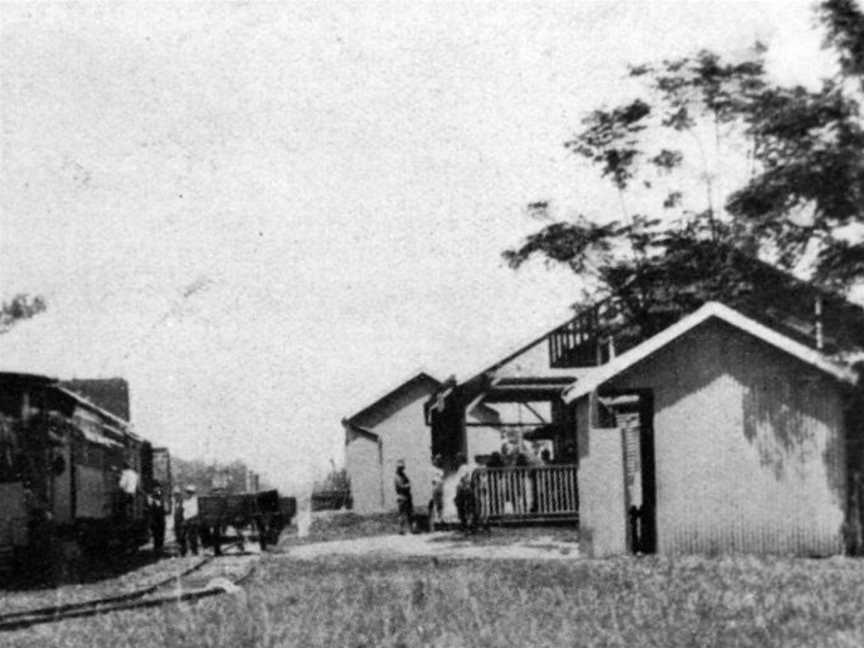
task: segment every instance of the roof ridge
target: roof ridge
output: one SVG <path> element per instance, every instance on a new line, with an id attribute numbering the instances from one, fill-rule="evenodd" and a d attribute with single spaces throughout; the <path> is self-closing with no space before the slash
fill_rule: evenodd
<path id="1" fill-rule="evenodd" d="M 827 357 L 824 353 L 808 347 L 718 301 L 709 301 L 698 309 L 670 326 L 625 352 L 613 360 L 596 368 L 582 379 L 570 385 L 563 393 L 564 400 L 568 403 L 596 389 L 605 382 L 626 369 L 646 358 L 700 324 L 713 317 L 720 319 L 809 364 L 843 382 L 853 384 L 857 383 L 857 374 L 854 370 Z"/>
<path id="2" fill-rule="evenodd" d="M 392 387 L 381 393 L 370 402 L 354 413 L 342 420 L 354 424 L 354 420 L 373 408 L 405 387 L 422 376 L 425 376 L 434 382 L 438 387 L 443 383 L 424 368 L 416 370 L 406 378 Z"/>

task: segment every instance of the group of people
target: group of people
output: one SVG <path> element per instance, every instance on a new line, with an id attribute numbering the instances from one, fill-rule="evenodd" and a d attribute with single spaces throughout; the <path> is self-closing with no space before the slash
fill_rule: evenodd
<path id="1" fill-rule="evenodd" d="M 195 486 L 187 485 L 182 493 L 178 487 L 173 490 L 173 517 L 175 538 L 181 556 L 185 556 L 190 550 L 193 555 L 198 555 L 200 540 L 198 501 Z M 158 554 L 162 553 L 164 548 L 166 525 L 166 503 L 162 486 L 158 482 L 147 496 L 147 505 L 154 552 Z"/>
<path id="2" fill-rule="evenodd" d="M 181 495 L 179 488 L 175 488 L 174 495 L 174 532 L 180 555 L 185 556 L 190 550 L 193 555 L 198 555 L 200 539 L 199 506 L 195 486 L 187 485 Z"/>
<path id="3" fill-rule="evenodd" d="M 148 493 L 143 491 L 139 475 L 128 462 L 124 461 L 118 477 L 118 486 L 120 498 L 118 514 L 128 519 L 132 519 L 132 510 L 136 496 L 143 495 L 147 511 L 154 552 L 160 555 L 164 549 L 166 525 L 166 517 L 171 508 L 167 504 L 163 487 L 159 482 L 155 482 Z M 200 542 L 198 500 L 195 487 L 191 484 L 186 486 L 183 492 L 176 486 L 173 491 L 174 534 L 181 555 L 185 556 L 189 551 L 197 555 Z"/>
<path id="4" fill-rule="evenodd" d="M 574 463 L 578 460 L 578 454 L 574 443 L 569 442 L 563 446 L 559 456 L 553 458 L 549 449 L 544 447 L 538 453 L 522 445 L 517 445 L 506 443 L 502 445 L 500 452 L 492 452 L 485 464 L 487 468 L 497 468 L 511 466 L 524 467 Z"/>
<path id="5" fill-rule="evenodd" d="M 432 496 L 428 506 L 428 520 L 432 530 L 444 523 L 444 511 L 447 498 L 451 497 L 455 507 L 460 526 L 464 530 L 474 529 L 479 520 L 473 475 L 479 465 L 467 459 L 463 453 L 456 456 L 455 467 L 445 473 L 442 455 L 436 455 L 432 461 Z M 576 446 L 572 443 L 565 444 L 555 459 L 548 448 L 542 448 L 538 454 L 523 446 L 505 443 L 499 452 L 492 452 L 484 462 L 486 468 L 521 467 L 535 467 L 557 464 L 568 464 L 578 461 Z M 411 529 L 414 511 L 410 480 L 407 475 L 404 460 L 398 460 L 394 482 L 399 519 L 399 532 L 404 534 L 406 529 Z M 529 471 L 524 478 L 526 483 L 514 482 L 509 498 L 511 506 L 528 511 L 534 508 L 534 471 Z"/>
<path id="6" fill-rule="evenodd" d="M 428 518 L 431 529 L 444 523 L 445 487 L 447 483 L 455 486 L 453 499 L 461 527 L 464 531 L 473 526 L 475 515 L 475 501 L 471 478 L 476 465 L 469 463 L 464 455 L 457 456 L 457 469 L 445 478 L 441 456 L 437 455 L 433 460 L 432 489 L 432 498 L 428 505 Z M 394 483 L 399 520 L 399 533 L 404 534 L 406 529 L 413 530 L 414 507 L 410 480 L 407 474 L 404 460 L 399 460 L 396 465 L 396 472 Z"/>

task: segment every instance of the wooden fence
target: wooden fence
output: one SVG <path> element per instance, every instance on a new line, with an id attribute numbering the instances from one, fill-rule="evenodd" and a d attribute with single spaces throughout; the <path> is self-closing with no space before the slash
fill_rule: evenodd
<path id="1" fill-rule="evenodd" d="M 480 468 L 473 473 L 473 483 L 481 517 L 493 521 L 531 521 L 578 520 L 579 507 L 576 464 L 528 467 Z"/>

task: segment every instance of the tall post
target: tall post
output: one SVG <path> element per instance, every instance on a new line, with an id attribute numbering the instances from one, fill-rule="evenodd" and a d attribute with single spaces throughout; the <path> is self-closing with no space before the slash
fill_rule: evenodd
<path id="1" fill-rule="evenodd" d="M 823 324 L 822 317 L 822 298 L 821 295 L 815 298 L 814 306 L 815 324 L 816 347 L 818 350 L 822 350 L 824 345 Z"/>
<path id="2" fill-rule="evenodd" d="M 599 366 L 603 364 L 603 359 L 602 338 L 600 334 L 599 313 L 599 307 L 595 305 L 592 310 L 593 318 L 592 324 L 593 328 L 592 334 L 595 341 L 596 355 L 596 366 Z"/>

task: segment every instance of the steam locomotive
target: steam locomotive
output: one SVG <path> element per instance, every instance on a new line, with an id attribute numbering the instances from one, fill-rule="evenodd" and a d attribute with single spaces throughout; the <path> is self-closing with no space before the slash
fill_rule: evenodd
<path id="1" fill-rule="evenodd" d="M 149 442 L 134 433 L 128 421 L 102 407 L 55 379 L 34 374 L 0 373 L 0 569 L 13 569 L 57 554 L 57 547 L 75 546 L 84 552 L 116 551 L 139 547 L 147 541 L 154 508 L 147 498 L 162 492 L 163 514 L 170 508 L 170 458 L 164 449 L 153 448 Z M 133 490 L 132 494 L 121 489 L 121 475 L 125 471 L 132 475 Z"/>

